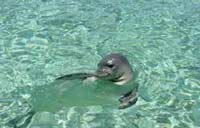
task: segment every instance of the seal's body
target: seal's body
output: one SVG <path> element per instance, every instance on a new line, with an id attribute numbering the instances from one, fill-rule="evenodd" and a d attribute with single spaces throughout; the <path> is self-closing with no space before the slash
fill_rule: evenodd
<path id="1" fill-rule="evenodd" d="M 19 118 L 14 119 L 9 122 L 11 124 L 15 124 L 14 126 L 16 127 L 17 122 L 23 118 L 28 116 L 27 121 L 27 125 L 31 120 L 31 119 L 36 112 L 41 111 L 46 111 L 53 112 L 62 108 L 63 107 L 81 106 L 100 105 L 104 106 L 105 105 L 112 105 L 116 106 L 120 101 L 119 109 L 123 109 L 131 106 L 136 103 L 137 99 L 137 89 L 132 79 L 134 77 L 132 68 L 127 59 L 123 55 L 115 53 L 111 53 L 102 58 L 98 65 L 97 70 L 93 73 L 75 73 L 66 75 L 56 78 L 54 82 L 49 85 L 34 88 L 32 92 L 32 98 L 31 103 L 32 109 L 27 113 Z M 83 82 L 83 81 L 87 79 L 91 79 L 96 81 L 88 84 Z M 117 96 L 120 99 L 116 99 Z"/>
<path id="2" fill-rule="evenodd" d="M 120 109 L 126 108 L 136 103 L 137 99 L 137 86 L 133 81 L 133 71 L 127 59 L 122 55 L 118 53 L 111 53 L 102 58 L 98 65 L 97 69 L 95 73 L 79 73 L 71 74 L 59 77 L 57 80 L 63 80 L 82 79 L 89 79 L 94 81 L 99 79 L 112 82 L 113 83 L 117 86 L 121 86 L 123 87 L 117 89 L 121 90 L 118 92 L 121 92 L 121 98 L 119 99 L 120 103 Z M 126 93 L 122 90 L 127 90 Z M 111 88 L 115 88 L 114 86 Z"/>

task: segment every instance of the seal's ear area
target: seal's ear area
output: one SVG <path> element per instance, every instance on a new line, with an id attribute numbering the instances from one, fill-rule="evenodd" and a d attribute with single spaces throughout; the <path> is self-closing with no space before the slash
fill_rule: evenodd
<path id="1" fill-rule="evenodd" d="M 79 79 L 83 80 L 88 78 L 89 77 L 95 77 L 97 76 L 93 73 L 74 73 L 72 74 L 68 74 L 57 78 L 54 80 L 70 80 Z"/>

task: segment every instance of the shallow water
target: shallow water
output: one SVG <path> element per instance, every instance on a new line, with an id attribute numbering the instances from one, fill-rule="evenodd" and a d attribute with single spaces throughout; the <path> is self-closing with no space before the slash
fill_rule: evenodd
<path id="1" fill-rule="evenodd" d="M 94 106 L 63 108 L 54 113 L 44 112 L 37 112 L 29 126 L 34 128 L 39 127 L 74 128 L 78 127 L 83 128 L 105 128 L 174 128 L 195 128 L 200 127 L 200 19 L 200 2 L 197 0 L 156 0 L 152 1 L 140 0 L 104 0 L 100 1 L 94 0 L 1 0 L 0 3 L 0 127 L 7 128 L 4 123 L 28 111 L 29 107 L 26 102 L 35 97 L 31 97 L 31 90 L 36 86 L 43 86 L 51 82 L 57 77 L 61 75 L 79 71 L 90 71 L 96 69 L 96 65 L 103 55 L 112 52 L 120 52 L 126 56 L 134 69 L 140 71 L 136 81 L 139 83 L 139 92 L 143 98 L 139 98 L 137 104 L 129 109 L 121 110 L 106 108 L 100 105 Z"/>

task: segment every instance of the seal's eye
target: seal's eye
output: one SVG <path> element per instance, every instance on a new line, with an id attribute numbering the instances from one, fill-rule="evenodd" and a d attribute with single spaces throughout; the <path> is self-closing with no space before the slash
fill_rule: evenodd
<path id="1" fill-rule="evenodd" d="M 113 59 L 109 60 L 108 60 L 106 64 L 107 67 L 112 68 L 114 67 Z"/>
<path id="2" fill-rule="evenodd" d="M 106 66 L 110 68 L 113 68 L 114 66 L 114 64 L 107 64 Z"/>

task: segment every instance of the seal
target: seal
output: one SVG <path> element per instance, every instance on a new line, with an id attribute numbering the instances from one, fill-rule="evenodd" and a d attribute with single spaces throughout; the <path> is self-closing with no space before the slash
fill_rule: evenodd
<path id="1" fill-rule="evenodd" d="M 118 53 L 112 53 L 103 57 L 98 64 L 97 67 L 96 71 L 95 71 L 91 73 L 83 73 L 83 72 L 64 75 L 55 79 L 55 82 L 64 81 L 69 81 L 78 79 L 82 81 L 89 80 L 99 80 L 111 82 L 112 85 L 110 86 L 108 91 L 106 92 L 113 93 L 109 91 L 111 90 L 112 92 L 112 88 L 117 88 L 117 91 L 119 91 L 121 96 L 119 97 L 118 101 L 120 102 L 119 109 L 124 109 L 129 107 L 135 104 L 137 100 L 138 95 L 137 92 L 137 87 L 133 85 L 134 72 L 133 71 L 130 64 L 126 58 L 126 57 Z M 32 102 L 32 107 L 29 112 L 21 116 L 9 121 L 8 124 L 9 124 L 17 128 L 18 127 L 16 124 L 26 117 L 25 124 L 22 125 L 24 126 L 28 125 L 31 121 L 31 120 L 35 113 L 39 111 L 48 109 L 50 109 L 46 111 L 50 111 L 51 106 L 46 107 L 46 105 L 48 105 L 50 101 L 47 99 L 51 99 L 52 103 L 50 104 L 58 104 L 58 108 L 62 100 L 64 105 L 69 105 L 71 100 L 72 101 L 81 99 L 89 99 L 88 101 L 86 100 L 87 101 L 82 100 L 82 105 L 93 104 L 97 104 L 97 102 L 105 103 L 105 104 L 109 103 L 111 104 L 115 102 L 108 97 L 113 95 L 105 95 L 109 98 L 107 98 L 100 96 L 104 93 L 91 92 L 91 90 L 86 90 L 91 88 L 89 88 L 89 87 L 85 89 L 85 86 L 80 86 L 78 85 L 82 83 L 76 83 L 77 87 L 72 87 L 70 91 L 65 91 L 66 85 L 67 84 L 63 84 L 64 85 L 60 87 L 61 90 L 58 89 L 58 87 L 47 85 L 45 89 L 40 88 L 40 87 L 35 89 L 33 93 L 34 94 L 33 96 L 39 99 L 34 102 Z M 74 96 L 73 94 L 79 93 L 80 92 L 80 88 L 87 91 L 85 94 L 82 94 Z M 71 86 L 75 86 L 70 83 L 67 83 L 68 87 Z M 64 91 L 61 95 L 56 93 L 62 93 L 59 91 Z M 52 84 L 57 86 L 62 84 L 55 84 Z M 121 94 L 121 93 L 124 88 L 123 94 Z M 99 95 L 96 98 L 95 95 Z M 52 110 L 53 110 L 55 106 L 53 106 Z M 73 102 L 73 104 L 77 104 L 75 103 Z M 75 91 L 78 90 L 79 88 L 79 91 Z M 48 93 L 43 93 L 46 92 Z M 66 99 L 61 99 L 64 98 Z"/>
<path id="2" fill-rule="evenodd" d="M 133 78 L 133 71 L 130 64 L 126 58 L 126 57 L 121 54 L 117 53 L 110 53 L 102 58 L 98 64 L 97 67 L 98 67 L 95 73 L 78 73 L 70 74 L 56 78 L 56 80 L 65 80 L 80 79 L 84 80 L 87 79 L 94 80 L 101 79 L 113 82 L 115 85 L 122 86 L 127 86 L 127 83 L 131 81 Z M 137 87 L 132 87 L 134 88 L 124 94 L 119 98 L 120 104 L 119 108 L 122 109 L 129 107 L 136 103 L 138 95 L 137 94 Z M 133 86 L 131 85 L 129 84 L 129 86 Z"/>

